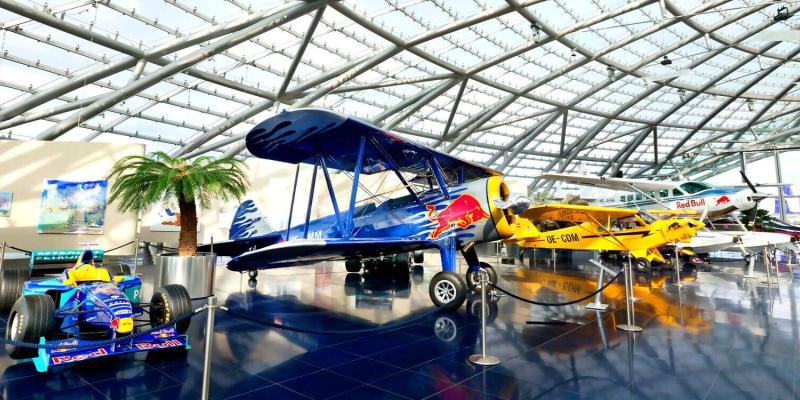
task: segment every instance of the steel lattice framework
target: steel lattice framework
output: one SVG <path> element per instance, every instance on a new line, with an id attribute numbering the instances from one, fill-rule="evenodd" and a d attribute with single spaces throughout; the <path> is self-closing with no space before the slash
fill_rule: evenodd
<path id="1" fill-rule="evenodd" d="M 533 177 L 545 170 L 645 176 L 686 174 L 699 176 L 735 167 L 737 147 L 790 142 L 799 132 L 800 35 L 793 28 L 798 2 L 735 0 L 504 0 L 247 1 L 239 0 L 188 1 L 87 0 L 50 2 L 0 0 L 0 137 L 12 139 L 122 141 L 146 142 L 150 149 L 188 156 L 203 154 L 247 156 L 242 139 L 253 125 L 284 108 L 324 107 L 348 114 L 465 158 L 489 165 L 512 176 Z"/>

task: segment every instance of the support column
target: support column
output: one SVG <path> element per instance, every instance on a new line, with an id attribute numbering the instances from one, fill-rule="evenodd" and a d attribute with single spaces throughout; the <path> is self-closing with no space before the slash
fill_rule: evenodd
<path id="1" fill-rule="evenodd" d="M 775 164 L 775 168 L 777 183 L 783 183 L 781 167 L 780 154 L 776 147 L 773 151 L 774 160 Z M 779 186 L 778 189 L 778 195 L 780 215 L 781 221 L 785 221 L 786 219 L 785 205 L 784 192 L 783 187 Z"/>

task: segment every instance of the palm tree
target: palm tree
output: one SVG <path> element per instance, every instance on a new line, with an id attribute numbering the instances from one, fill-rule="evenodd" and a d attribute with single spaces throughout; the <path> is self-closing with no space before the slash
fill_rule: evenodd
<path id="1" fill-rule="evenodd" d="M 116 162 L 107 178 L 114 181 L 109 202 L 117 202 L 118 208 L 121 212 L 142 211 L 155 204 L 177 201 L 180 214 L 180 228 L 178 252 L 180 256 L 195 256 L 197 249 L 197 202 L 203 208 L 208 208 L 213 197 L 224 201 L 239 200 L 245 195 L 248 185 L 242 162 L 234 158 L 225 158 L 217 159 L 201 156 L 191 160 L 180 158 L 174 158 L 163 152 L 156 152 L 148 156 L 128 156 Z"/>

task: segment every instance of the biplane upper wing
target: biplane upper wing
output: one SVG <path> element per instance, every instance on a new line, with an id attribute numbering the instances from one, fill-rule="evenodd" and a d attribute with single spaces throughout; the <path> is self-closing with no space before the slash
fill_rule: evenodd
<path id="1" fill-rule="evenodd" d="M 586 222 L 596 222 L 605 223 L 609 218 L 614 219 L 627 217 L 639 214 L 638 210 L 632 209 L 602 207 L 560 204 L 552 204 L 548 205 L 534 206 L 519 215 L 523 218 L 534 220 L 549 220 L 579 223 Z"/>
<path id="2" fill-rule="evenodd" d="M 326 165 L 331 168 L 351 171 L 355 169 L 361 137 L 366 137 L 361 173 L 368 174 L 381 172 L 394 168 L 419 175 L 424 174 L 430 170 L 429 161 L 434 160 L 444 174 L 451 178 L 463 173 L 464 181 L 501 174 L 495 170 L 448 155 L 420 144 L 416 144 L 380 128 L 358 120 L 321 109 L 297 109 L 289 111 L 284 111 L 261 122 L 249 132 L 246 138 L 246 145 L 249 152 L 257 157 L 289 163 L 305 163 L 314 164 L 318 155 L 322 155 L 325 159 Z"/>
<path id="3" fill-rule="evenodd" d="M 680 185 L 680 182 L 666 181 L 654 181 L 642 179 L 634 179 L 607 177 L 580 174 L 558 173 L 547 173 L 539 176 L 538 179 L 564 182 L 577 185 L 590 186 L 608 189 L 617 190 L 651 192 L 676 188 Z"/>
<path id="4" fill-rule="evenodd" d="M 395 238 L 365 239 L 360 238 L 358 239 L 297 239 L 278 243 L 252 251 L 246 252 L 232 259 L 228 264 L 228 268 L 235 271 L 245 271 L 255 269 L 275 268 L 284 266 L 354 258 L 377 257 L 382 255 L 404 253 L 437 247 L 434 241 L 426 240 L 418 240 Z"/>

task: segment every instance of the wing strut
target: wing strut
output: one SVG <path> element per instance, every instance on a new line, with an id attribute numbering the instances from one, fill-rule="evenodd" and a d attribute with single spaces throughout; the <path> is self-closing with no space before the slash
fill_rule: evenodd
<path id="1" fill-rule="evenodd" d="M 290 206 L 289 215 L 286 232 L 285 239 L 288 242 L 291 228 L 294 205 L 299 175 L 300 169 L 300 164 L 298 163 L 296 167 L 296 171 L 295 175 L 293 188 Z"/>
<path id="2" fill-rule="evenodd" d="M 428 160 L 430 166 L 433 172 L 441 191 L 448 200 L 450 197 L 446 182 L 439 165 L 435 158 L 431 157 Z"/>
<path id="3" fill-rule="evenodd" d="M 421 200 L 416 193 L 412 188 L 407 181 L 402 175 L 398 168 L 398 165 L 393 158 L 379 143 L 373 136 L 370 141 L 390 164 L 392 169 L 399 179 L 409 192 L 414 199 L 420 204 L 422 204 Z"/>
<path id="4" fill-rule="evenodd" d="M 315 192 L 315 186 L 318 168 L 320 162 L 319 155 L 314 164 L 309 195 L 304 228 L 304 239 L 308 238 L 309 225 L 310 223 L 311 210 L 313 203 L 313 199 Z"/>
<path id="5" fill-rule="evenodd" d="M 366 139 L 366 135 L 361 135 L 359 141 L 359 146 L 354 171 L 349 208 L 344 232 L 343 233 L 343 237 L 348 238 L 352 236 L 353 223 L 353 219 L 355 211 L 355 205 L 363 158 L 365 149 Z"/>
<path id="6" fill-rule="evenodd" d="M 320 155 L 320 161 L 323 172 L 325 178 L 328 191 L 332 204 L 333 209 L 336 217 L 337 223 L 337 227 L 342 235 L 344 231 L 340 213 L 336 197 L 326 163 L 325 162 L 324 157 Z"/>

